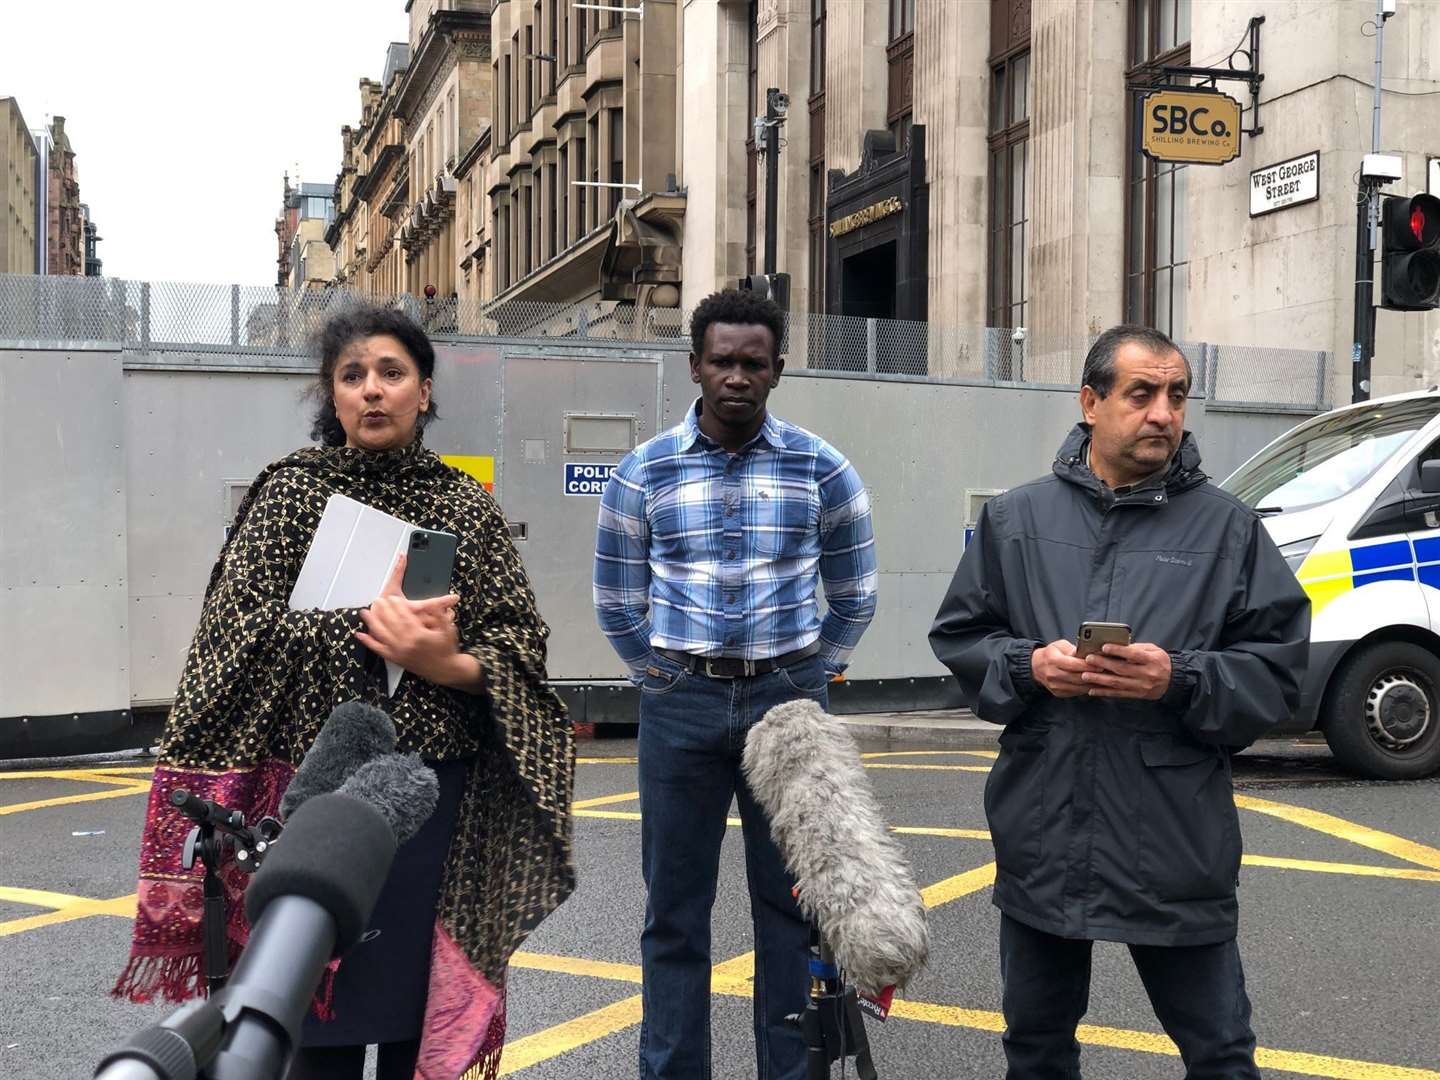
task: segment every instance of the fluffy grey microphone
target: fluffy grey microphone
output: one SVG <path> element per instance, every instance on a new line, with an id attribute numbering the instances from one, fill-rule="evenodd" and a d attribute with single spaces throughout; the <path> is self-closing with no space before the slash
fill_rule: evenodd
<path id="1" fill-rule="evenodd" d="M 925 908 L 901 848 L 889 833 L 851 736 L 813 701 L 797 700 L 771 708 L 748 734 L 741 766 L 751 789 L 769 818 L 774 839 L 796 881 L 801 909 L 828 942 L 841 968 L 860 991 L 874 995 L 891 986 L 901 987 L 924 966 L 928 957 L 928 935 Z"/>
<path id="2" fill-rule="evenodd" d="M 389 753 L 362 764 L 338 789 L 337 793 L 363 801 L 379 812 L 392 827 L 397 845 L 411 838 L 436 808 L 439 794 L 438 779 L 433 770 L 424 765 L 417 754 L 406 755 Z"/>
<path id="3" fill-rule="evenodd" d="M 282 818 L 287 818 L 310 797 L 336 791 L 364 763 L 396 750 L 396 733 L 392 719 L 382 710 L 356 700 L 338 705 L 326 720 L 312 745 L 305 755 L 282 799 L 279 807 Z"/>

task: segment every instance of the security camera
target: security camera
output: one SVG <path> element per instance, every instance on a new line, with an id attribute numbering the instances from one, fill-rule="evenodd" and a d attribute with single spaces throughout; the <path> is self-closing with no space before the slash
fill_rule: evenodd
<path id="1" fill-rule="evenodd" d="M 1017 345 L 1023 344 L 1026 338 L 1027 330 L 1022 326 L 1014 328 L 1012 335 L 1012 341 Z"/>
<path id="2" fill-rule="evenodd" d="M 768 103 L 770 107 L 777 116 L 782 117 L 786 116 L 788 112 L 789 100 L 788 94 L 777 90 L 771 90 L 768 96 Z"/>

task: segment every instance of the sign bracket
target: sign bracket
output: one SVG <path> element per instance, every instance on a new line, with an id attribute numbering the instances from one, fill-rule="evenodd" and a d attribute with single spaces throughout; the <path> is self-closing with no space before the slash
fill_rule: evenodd
<path id="1" fill-rule="evenodd" d="M 1260 86 L 1265 77 L 1260 68 L 1260 27 L 1265 21 L 1265 15 L 1253 16 L 1242 39 L 1225 59 L 1226 67 L 1202 67 L 1163 65 L 1143 71 L 1142 76 L 1149 76 L 1152 82 L 1131 84 L 1128 89 L 1134 91 L 1150 91 L 1160 89 L 1206 89 L 1218 91 L 1217 81 L 1221 80 L 1246 82 L 1249 88 L 1251 99 L 1251 127 L 1241 129 L 1244 135 L 1253 137 L 1263 133 L 1264 129 L 1260 122 Z M 1235 66 L 1237 57 L 1243 57 L 1246 67 L 1240 69 Z M 1202 80 L 1200 86 L 1175 80 Z"/>

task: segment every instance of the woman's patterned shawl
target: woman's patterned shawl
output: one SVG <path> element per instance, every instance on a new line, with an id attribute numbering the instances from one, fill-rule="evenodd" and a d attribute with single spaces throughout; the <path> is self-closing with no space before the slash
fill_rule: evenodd
<path id="1" fill-rule="evenodd" d="M 381 707 L 394 718 L 401 750 L 440 760 L 472 759 L 439 901 L 419 1071 L 424 1080 L 495 1074 L 504 1031 L 503 982 L 509 957 L 533 928 L 574 890 L 570 829 L 574 752 L 564 706 L 545 681 L 546 628 L 502 514 L 482 485 L 443 463 L 418 442 L 380 454 L 352 448 L 304 448 L 264 470 L 249 490 L 210 578 L 198 624 L 164 734 L 141 847 L 139 905 L 130 960 L 114 993 L 144 1002 L 159 993 L 176 1002 L 203 992 L 201 865 L 183 870 L 180 853 L 191 824 L 167 800 L 177 786 L 244 812 L 247 822 L 275 812 L 288 781 L 334 706 L 356 698 Z M 287 601 L 329 496 L 338 492 L 419 526 L 452 532 L 460 538 L 453 581 L 461 646 L 483 664 L 486 692 L 482 698 L 405 676 L 393 698 L 385 698 L 352 634 L 362 626 L 358 610 L 290 610 Z M 231 950 L 237 952 L 248 936 L 240 899 L 246 878 L 231 861 L 225 865 Z"/>

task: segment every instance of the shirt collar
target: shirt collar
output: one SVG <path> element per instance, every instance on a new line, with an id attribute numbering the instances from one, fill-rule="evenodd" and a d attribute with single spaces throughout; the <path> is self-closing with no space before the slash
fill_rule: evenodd
<path id="1" fill-rule="evenodd" d="M 716 445 L 700 428 L 698 419 L 703 399 L 698 397 L 688 411 L 683 424 L 682 449 L 689 449 L 698 441 L 707 446 Z M 786 449 L 782 422 L 767 409 L 761 430 L 744 449 L 746 449 L 762 438 L 775 449 Z"/>

